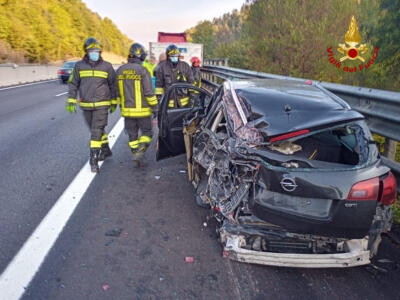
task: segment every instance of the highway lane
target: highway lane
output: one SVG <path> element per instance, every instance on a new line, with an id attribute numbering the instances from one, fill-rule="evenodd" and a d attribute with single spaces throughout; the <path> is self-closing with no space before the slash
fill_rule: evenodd
<path id="1" fill-rule="evenodd" d="M 27 86 L 23 86 L 10 89 L 0 90 L 0 201 L 1 205 L 0 214 L 0 272 L 4 270 L 9 262 L 81 168 L 88 159 L 88 147 L 89 133 L 85 126 L 81 113 L 70 115 L 64 110 L 66 95 L 67 85 L 60 85 L 57 81 L 53 81 Z M 113 126 L 118 117 L 116 113 L 110 120 Z"/>

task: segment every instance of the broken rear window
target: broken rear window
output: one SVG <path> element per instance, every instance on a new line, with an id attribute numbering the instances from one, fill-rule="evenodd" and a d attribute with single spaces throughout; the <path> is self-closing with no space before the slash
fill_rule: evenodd
<path id="1" fill-rule="evenodd" d="M 365 163 L 368 159 L 370 134 L 362 120 L 349 124 L 321 130 L 316 133 L 303 137 L 298 137 L 294 140 L 286 140 L 277 142 L 267 146 L 269 150 L 302 159 L 349 165 L 357 165 Z"/>

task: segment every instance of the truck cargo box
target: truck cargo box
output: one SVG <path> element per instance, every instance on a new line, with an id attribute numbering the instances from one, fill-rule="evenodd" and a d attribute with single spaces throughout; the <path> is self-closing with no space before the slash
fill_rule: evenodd
<path id="1" fill-rule="evenodd" d="M 197 56 L 200 60 L 202 65 L 203 61 L 203 45 L 201 44 L 189 43 L 173 43 L 169 42 L 165 43 L 154 42 L 150 42 L 149 45 L 149 56 L 151 57 L 153 56 L 157 61 L 161 53 L 165 53 L 166 48 L 171 44 L 175 44 L 179 49 L 181 53 L 181 60 L 182 60 L 186 62 L 190 65 L 191 65 L 190 60 L 193 56 Z"/>

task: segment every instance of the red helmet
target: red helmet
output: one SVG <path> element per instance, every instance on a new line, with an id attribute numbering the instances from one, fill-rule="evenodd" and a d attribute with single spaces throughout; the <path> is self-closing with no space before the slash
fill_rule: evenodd
<path id="1" fill-rule="evenodd" d="M 198 57 L 192 57 L 190 60 L 190 62 L 193 64 L 191 65 L 197 67 L 200 66 L 200 61 Z"/>

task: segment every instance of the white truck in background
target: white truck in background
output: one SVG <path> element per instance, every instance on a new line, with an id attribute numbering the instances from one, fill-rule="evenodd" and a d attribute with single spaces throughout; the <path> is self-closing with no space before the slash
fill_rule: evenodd
<path id="1" fill-rule="evenodd" d="M 149 58 L 154 57 L 158 61 L 160 54 L 165 52 L 168 45 L 172 44 L 176 45 L 179 49 L 181 53 L 181 59 L 191 65 L 190 59 L 195 56 L 199 58 L 202 66 L 203 62 L 203 45 L 194 43 L 182 42 L 178 43 L 170 42 L 149 42 Z"/>

